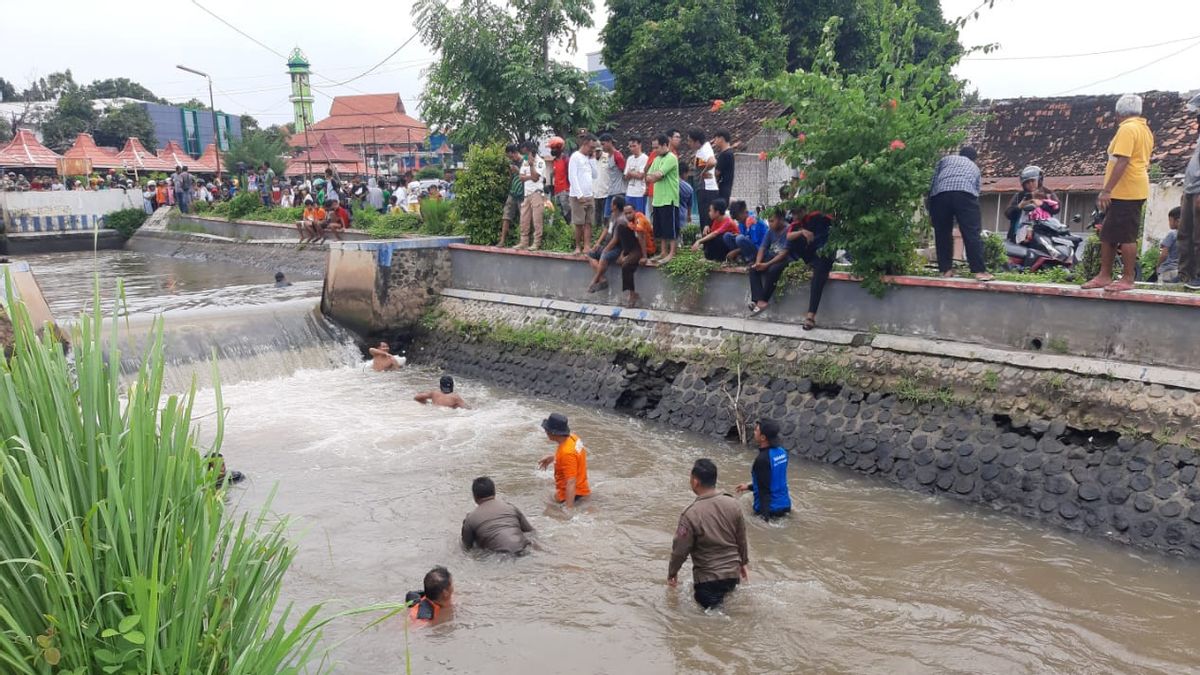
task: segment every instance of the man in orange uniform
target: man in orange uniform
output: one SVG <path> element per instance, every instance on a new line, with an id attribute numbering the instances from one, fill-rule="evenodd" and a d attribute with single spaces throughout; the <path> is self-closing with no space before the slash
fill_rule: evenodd
<path id="1" fill-rule="evenodd" d="M 415 627 L 437 623 L 443 616 L 443 610 L 450 608 L 453 591 L 453 583 L 451 574 L 445 567 L 437 566 L 428 572 L 423 579 L 423 591 L 413 591 L 406 594 L 405 602 L 409 607 L 409 615 L 410 625 Z"/>
<path id="2" fill-rule="evenodd" d="M 590 495 L 587 473 L 587 451 L 577 435 L 570 432 L 567 416 L 554 412 L 541 424 L 549 440 L 557 445 L 556 452 L 545 457 L 539 462 L 539 468 L 544 469 L 553 462 L 556 487 L 555 500 L 569 512 L 576 503 Z"/>

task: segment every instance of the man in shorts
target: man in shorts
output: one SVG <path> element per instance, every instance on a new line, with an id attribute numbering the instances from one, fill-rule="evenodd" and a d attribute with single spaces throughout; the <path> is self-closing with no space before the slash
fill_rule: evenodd
<path id="1" fill-rule="evenodd" d="M 591 231 L 595 206 L 593 188 L 592 152 L 596 142 L 595 137 L 589 134 L 580 137 L 580 147 L 571 155 L 568 166 L 570 221 L 574 228 L 575 255 L 580 255 L 591 243 Z"/>
<path id="2" fill-rule="evenodd" d="M 678 211 L 680 203 L 679 183 L 680 179 L 678 159 L 675 154 L 669 151 L 670 137 L 661 133 L 656 140 L 661 152 L 655 158 L 646 175 L 646 182 L 654 187 L 652 200 L 653 212 L 652 219 L 659 250 L 664 255 L 657 261 L 663 264 L 668 262 L 676 255 L 679 234 Z"/>
<path id="3" fill-rule="evenodd" d="M 1127 94 L 1118 99 L 1115 110 L 1120 122 L 1116 133 L 1108 148 L 1108 163 L 1106 169 L 1104 187 L 1098 198 L 1099 208 L 1105 215 L 1100 235 L 1101 243 L 1101 267 L 1099 275 L 1082 285 L 1082 289 L 1103 289 L 1107 292 L 1128 291 L 1134 289 L 1137 260 L 1137 241 L 1145 202 L 1149 196 L 1149 168 L 1154 139 L 1146 120 L 1142 115 L 1143 99 L 1136 94 Z M 1122 277 L 1115 282 L 1112 277 L 1114 260 L 1119 250 L 1124 264 Z"/>
<path id="4" fill-rule="evenodd" d="M 608 289 L 609 285 L 606 278 L 607 268 L 621 257 L 621 251 L 619 247 L 609 245 L 615 240 L 618 220 L 622 218 L 626 203 L 624 195 L 616 195 L 611 198 L 611 210 L 607 228 L 595 246 L 587 254 L 590 263 L 595 273 L 588 290 L 590 294 Z"/>

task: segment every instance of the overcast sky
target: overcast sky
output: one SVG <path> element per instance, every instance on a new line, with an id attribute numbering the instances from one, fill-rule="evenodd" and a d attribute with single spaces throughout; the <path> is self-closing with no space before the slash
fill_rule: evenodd
<path id="1" fill-rule="evenodd" d="M 417 38 L 373 73 L 344 86 L 334 86 L 377 63 L 412 35 L 411 0 L 292 3 L 237 0 L 200 0 L 200 4 L 270 48 L 262 47 L 186 0 L 171 0 L 148 15 L 135 7 L 114 11 L 112 4 L 67 0 L 55 4 L 56 18 L 47 14 L 47 4 L 6 1 L 0 26 L 0 44 L 4 45 L 0 74 L 21 88 L 38 76 L 70 67 L 77 81 L 121 77 L 133 79 L 173 102 L 208 97 L 203 79 L 174 69 L 180 63 L 210 73 L 215 81 L 217 107 L 230 112 L 252 114 L 265 125 L 292 120 L 283 57 L 298 44 L 313 63 L 316 118 L 326 117 L 332 94 L 399 92 L 411 113 L 422 88 L 422 71 L 433 57 Z M 1200 3 L 1193 0 L 1145 0 L 1121 5 L 1090 0 L 996 0 L 994 9 L 987 10 L 962 33 L 965 46 L 999 42 L 999 51 L 964 62 L 960 71 L 986 98 L 1200 88 Z M 585 67 L 587 52 L 600 49 L 599 32 L 605 17 L 603 2 L 598 0 L 595 26 L 579 36 L 579 53 L 560 57 Z M 941 0 L 946 17 L 957 17 L 980 6 L 980 0 Z M 1001 58 L 1075 54 L 1133 47 L 1144 48 L 1097 56 L 1016 61 Z M 294 8 L 312 5 L 318 17 L 299 17 Z"/>

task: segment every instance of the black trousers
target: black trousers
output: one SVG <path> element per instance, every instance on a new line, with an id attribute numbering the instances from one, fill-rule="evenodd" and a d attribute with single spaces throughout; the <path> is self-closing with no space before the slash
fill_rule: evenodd
<path id="1" fill-rule="evenodd" d="M 736 578 L 732 578 L 698 583 L 694 584 L 694 599 L 705 609 L 716 607 L 722 603 L 726 595 L 734 590 L 740 581 Z"/>
<path id="2" fill-rule="evenodd" d="M 969 266 L 972 273 L 986 273 L 983 248 L 981 215 L 978 197 L 967 192 L 953 191 L 940 193 L 930 198 L 929 209 L 935 235 L 935 241 L 939 270 L 944 273 L 953 268 L 953 228 L 956 220 L 960 229 Z"/>
<path id="3" fill-rule="evenodd" d="M 717 262 L 724 262 L 731 249 L 724 240 L 724 236 L 719 236 L 702 244 L 705 259 Z"/>
<path id="4" fill-rule="evenodd" d="M 748 272 L 750 284 L 752 302 L 769 302 L 776 288 L 779 279 L 790 262 L 790 258 L 770 266 L 764 271 L 759 271 L 752 268 Z"/>
<path id="5" fill-rule="evenodd" d="M 709 207 L 713 201 L 719 197 L 719 192 L 702 189 L 703 187 L 703 179 L 700 179 L 700 186 L 695 193 L 697 201 L 699 221 L 702 231 L 711 225 L 711 220 L 709 214 Z"/>
<path id="6" fill-rule="evenodd" d="M 805 261 L 812 269 L 808 312 L 815 315 L 818 310 L 823 292 L 834 264 L 834 258 L 829 254 L 822 255 L 819 251 L 823 248 L 828 237 L 828 232 L 817 232 L 818 236 L 810 243 L 802 238 L 792 241 L 789 249 L 793 258 Z"/>
<path id="7" fill-rule="evenodd" d="M 622 291 L 635 291 L 635 286 L 634 277 L 642 257 L 640 250 L 629 254 L 625 255 L 625 262 L 621 265 L 622 281 Z"/>

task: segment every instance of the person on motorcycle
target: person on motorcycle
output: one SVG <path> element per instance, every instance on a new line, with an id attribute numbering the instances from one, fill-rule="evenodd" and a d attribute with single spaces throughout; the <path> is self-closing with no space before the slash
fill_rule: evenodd
<path id="1" fill-rule="evenodd" d="M 1034 192 L 1040 189 L 1047 195 L 1043 201 L 1043 207 L 1050 216 L 1055 216 L 1060 210 L 1060 202 L 1055 194 L 1044 186 L 1044 174 L 1041 168 L 1033 164 L 1024 168 L 1020 173 L 1021 191 L 1014 195 L 1005 211 L 1006 216 L 1011 223 L 1007 239 L 1016 243 L 1016 235 L 1019 224 L 1028 207 L 1032 206 L 1036 207 Z"/>

